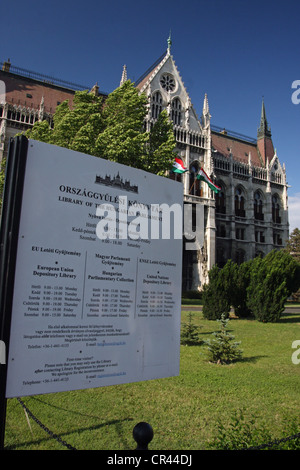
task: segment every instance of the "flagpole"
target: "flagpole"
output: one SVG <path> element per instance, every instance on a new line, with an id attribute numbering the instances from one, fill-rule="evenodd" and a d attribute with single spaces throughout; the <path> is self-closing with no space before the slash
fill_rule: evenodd
<path id="1" fill-rule="evenodd" d="M 190 189 L 189 190 L 189 195 L 191 191 L 192 190 L 197 178 L 195 178 L 193 183 Z"/>

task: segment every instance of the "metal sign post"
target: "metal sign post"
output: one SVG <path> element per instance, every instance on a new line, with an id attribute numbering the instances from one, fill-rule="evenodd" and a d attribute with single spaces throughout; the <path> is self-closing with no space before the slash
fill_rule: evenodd
<path id="1" fill-rule="evenodd" d="M 7 363 L 9 344 L 11 316 L 12 310 L 12 301 L 14 285 L 14 279 L 16 260 L 16 248 L 17 244 L 22 197 L 25 171 L 28 141 L 24 136 L 13 138 L 10 142 L 6 170 L 6 175 L 3 196 L 2 210 L 0 232 L 0 339 L 1 343 L 0 370 L 0 449 L 4 448 L 5 427 L 6 413 L 6 395 Z"/>

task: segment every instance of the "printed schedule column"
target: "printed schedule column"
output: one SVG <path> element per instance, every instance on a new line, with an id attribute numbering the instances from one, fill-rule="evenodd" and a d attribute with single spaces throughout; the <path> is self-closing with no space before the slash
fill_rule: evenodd
<path id="1" fill-rule="evenodd" d="M 176 263 L 162 259 L 161 260 L 139 257 L 138 262 L 137 288 L 136 317 L 153 318 L 172 318 L 175 313 L 176 301 L 176 295 L 178 287 L 174 281 L 173 273 L 176 268 Z"/>

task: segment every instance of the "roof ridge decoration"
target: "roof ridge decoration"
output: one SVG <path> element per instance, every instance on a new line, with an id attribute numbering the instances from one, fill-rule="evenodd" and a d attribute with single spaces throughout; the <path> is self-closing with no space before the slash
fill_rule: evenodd
<path id="1" fill-rule="evenodd" d="M 152 79 L 159 71 L 165 63 L 170 56 L 170 55 L 167 50 L 167 53 L 165 53 L 155 62 L 153 66 L 149 68 L 147 72 L 135 83 L 135 86 L 138 86 L 142 81 L 146 79 L 145 83 L 142 86 L 140 90 L 142 92 L 145 90 Z"/>

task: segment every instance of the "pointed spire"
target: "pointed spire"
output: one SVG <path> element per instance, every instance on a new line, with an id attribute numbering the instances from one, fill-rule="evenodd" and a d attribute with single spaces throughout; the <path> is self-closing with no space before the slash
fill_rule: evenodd
<path id="1" fill-rule="evenodd" d="M 211 116 L 209 112 L 209 107 L 207 95 L 205 92 L 204 103 L 203 102 L 202 120 L 203 125 L 205 128 L 208 124 L 209 126 Z"/>
<path id="2" fill-rule="evenodd" d="M 44 116 L 44 96 L 42 96 L 42 97 L 39 108 L 39 121 L 42 121 Z"/>
<path id="3" fill-rule="evenodd" d="M 125 64 L 123 67 L 122 75 L 120 83 L 120 87 L 121 86 L 127 81 L 127 68 Z"/>
<path id="4" fill-rule="evenodd" d="M 209 113 L 209 107 L 208 100 L 206 92 L 205 94 L 203 108 L 203 112 L 204 116 L 205 114 Z"/>
<path id="5" fill-rule="evenodd" d="M 96 82 L 96 84 L 92 87 L 91 92 L 93 94 L 96 96 L 99 96 L 99 89 L 98 82 Z"/>
<path id="6" fill-rule="evenodd" d="M 271 137 L 271 130 L 268 124 L 266 117 L 265 107 L 264 103 L 264 99 L 263 97 L 262 104 L 261 114 L 260 127 L 258 128 L 258 132 L 257 136 L 259 140 L 259 138 L 267 137 Z"/>
<path id="7" fill-rule="evenodd" d="M 169 54 L 171 50 L 172 41 L 171 38 L 171 29 L 169 35 L 167 42 L 168 45 L 167 50 Z"/>

